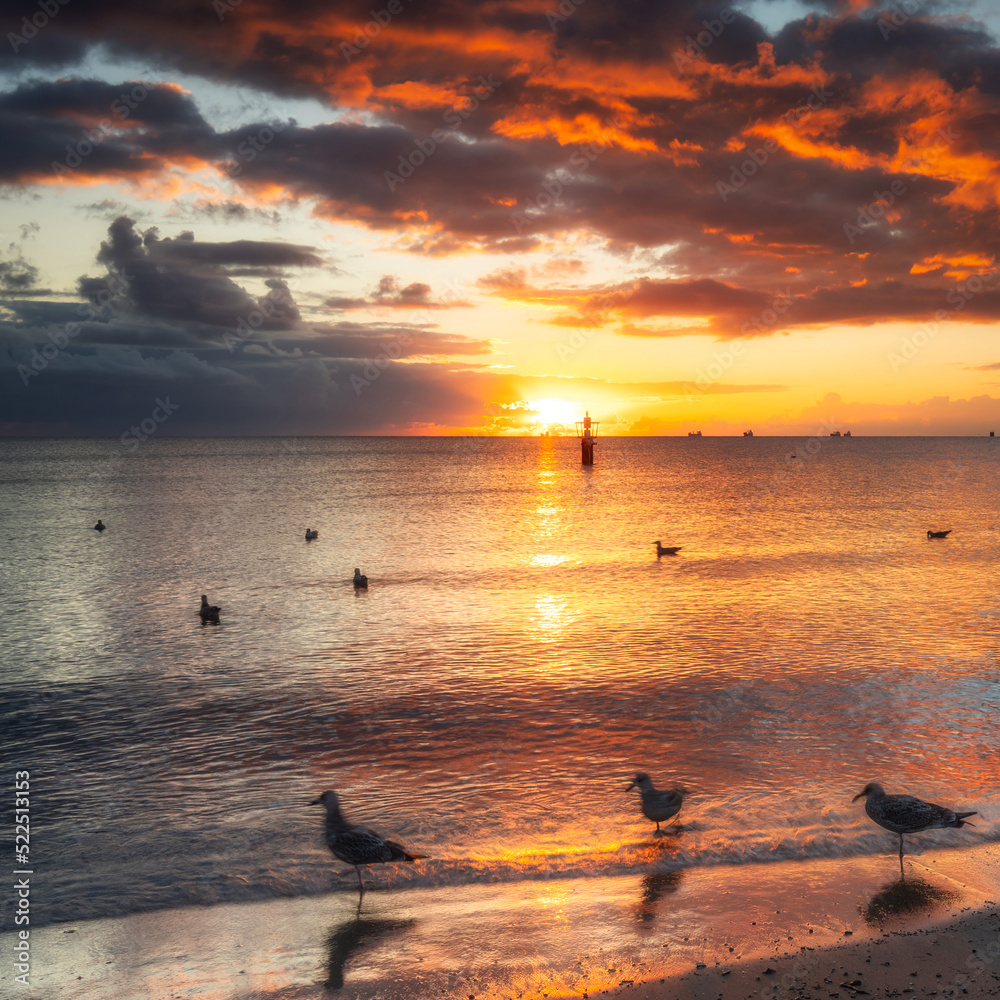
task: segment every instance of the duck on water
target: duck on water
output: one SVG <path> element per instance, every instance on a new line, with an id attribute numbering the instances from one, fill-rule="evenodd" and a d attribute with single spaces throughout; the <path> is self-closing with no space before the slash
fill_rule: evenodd
<path id="1" fill-rule="evenodd" d="M 203 622 L 211 622 L 218 623 L 219 619 L 220 607 L 215 605 L 209 605 L 207 595 L 201 595 L 201 606 L 199 610 L 199 614 Z"/>

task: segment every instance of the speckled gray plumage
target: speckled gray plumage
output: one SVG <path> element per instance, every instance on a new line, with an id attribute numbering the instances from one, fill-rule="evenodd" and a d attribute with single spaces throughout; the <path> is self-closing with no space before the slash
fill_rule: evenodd
<path id="1" fill-rule="evenodd" d="M 680 811 L 686 791 L 680 788 L 665 790 L 659 790 L 654 787 L 648 774 L 639 773 L 635 777 L 627 790 L 637 786 L 640 792 L 642 811 L 645 816 L 657 824 L 657 832 L 659 832 L 659 823 L 675 817 Z"/>
<path id="2" fill-rule="evenodd" d="M 854 801 L 862 797 L 866 798 L 865 808 L 867 815 L 880 826 L 900 836 L 900 857 L 903 852 L 903 835 L 931 829 L 965 826 L 965 817 L 976 815 L 975 811 L 959 812 L 907 795 L 888 795 L 878 783 L 870 783 L 855 797 Z"/>
<path id="3" fill-rule="evenodd" d="M 323 804 L 326 810 L 326 844 L 337 858 L 354 866 L 358 872 L 359 884 L 363 887 L 359 866 L 382 863 L 412 861 L 419 859 L 424 856 L 410 853 L 398 843 L 383 838 L 379 833 L 366 827 L 349 823 L 343 815 L 336 792 L 327 791 L 310 804 Z"/>

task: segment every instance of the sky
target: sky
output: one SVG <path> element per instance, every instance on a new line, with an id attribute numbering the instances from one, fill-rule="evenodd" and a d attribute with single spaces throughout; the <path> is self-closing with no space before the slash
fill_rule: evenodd
<path id="1" fill-rule="evenodd" d="M 745 0 L 727 5 L 676 0 L 379 0 L 278 4 L 271 0 L 2 0 L 0 25 L 0 433 L 7 436 L 120 435 L 528 434 L 569 432 L 588 410 L 604 434 L 824 434 L 983 435 L 1000 427 L 1000 168 L 1000 13 L 992 3 Z"/>

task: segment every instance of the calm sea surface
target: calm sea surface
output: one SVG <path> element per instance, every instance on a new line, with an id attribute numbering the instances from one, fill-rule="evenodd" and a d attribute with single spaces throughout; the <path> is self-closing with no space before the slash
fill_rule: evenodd
<path id="1" fill-rule="evenodd" d="M 150 439 L 129 454 L 110 441 L 0 441 L 4 789 L 19 769 L 31 773 L 33 924 L 213 902 L 315 894 L 356 884 L 323 845 L 321 809 L 305 804 L 328 787 L 340 792 L 345 812 L 431 857 L 419 865 L 372 871 L 372 884 L 432 886 L 596 875 L 892 852 L 895 838 L 872 824 L 851 798 L 868 780 L 980 812 L 978 826 L 917 837 L 927 847 L 1000 840 L 1000 748 L 998 439 L 604 439 L 593 468 L 581 468 L 576 439 L 352 439 Z M 638 770 L 691 788 L 683 833 L 656 847 L 627 779 Z M 222 607 L 221 625 L 202 625 L 196 612 L 202 592 Z M 656 559 L 653 540 L 684 546 L 679 556 Z M 370 576 L 369 591 L 354 593 L 354 566 Z M 954 529 L 944 541 L 927 541 L 927 529 Z"/>

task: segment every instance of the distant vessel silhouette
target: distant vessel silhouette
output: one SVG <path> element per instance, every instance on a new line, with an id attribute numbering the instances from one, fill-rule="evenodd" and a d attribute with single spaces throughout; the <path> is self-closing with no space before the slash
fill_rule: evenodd
<path id="1" fill-rule="evenodd" d="M 835 431 L 830 433 L 829 437 L 838 437 L 838 438 L 842 436 L 840 431 Z"/>
<path id="2" fill-rule="evenodd" d="M 753 437 L 754 433 L 752 429 L 749 430 L 745 431 L 744 430 L 743 435 L 745 437 Z"/>
<path id="3" fill-rule="evenodd" d="M 703 433 L 700 430 L 688 432 L 687 436 L 692 437 L 701 437 Z"/>

